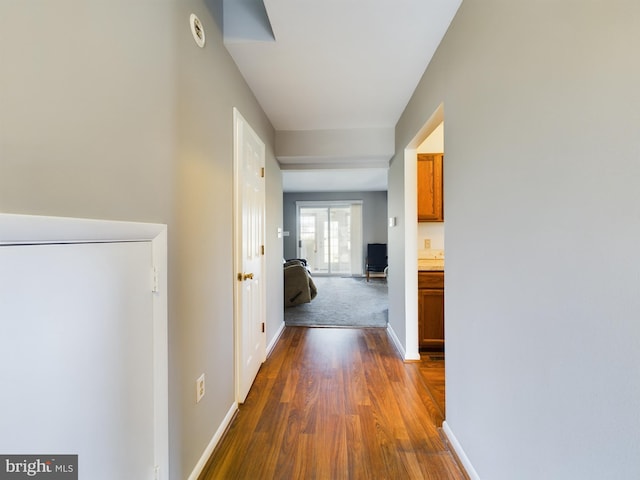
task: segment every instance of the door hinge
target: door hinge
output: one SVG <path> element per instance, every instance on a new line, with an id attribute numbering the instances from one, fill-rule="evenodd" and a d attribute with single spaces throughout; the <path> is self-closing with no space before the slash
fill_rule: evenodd
<path id="1" fill-rule="evenodd" d="M 261 254 L 264 255 L 265 255 L 265 246 L 263 245 L 261 245 Z"/>
<path id="2" fill-rule="evenodd" d="M 265 333 L 265 324 L 266 323 L 262 322 L 262 333 Z"/>
<path id="3" fill-rule="evenodd" d="M 159 272 L 158 267 L 153 267 L 152 274 L 152 292 L 154 293 L 158 293 L 159 291 Z"/>
<path id="4" fill-rule="evenodd" d="M 161 480 L 160 473 L 160 468 L 159 466 L 155 466 L 154 471 L 154 479 L 157 480 Z"/>
<path id="5" fill-rule="evenodd" d="M 261 178 L 264 178 L 265 176 L 265 168 L 263 167 L 261 167 Z"/>

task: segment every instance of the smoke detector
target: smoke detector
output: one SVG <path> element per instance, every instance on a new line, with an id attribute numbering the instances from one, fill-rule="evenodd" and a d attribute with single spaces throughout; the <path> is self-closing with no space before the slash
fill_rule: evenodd
<path id="1" fill-rule="evenodd" d="M 202 48 L 205 44 L 205 34 L 203 26 L 201 22 L 197 16 L 193 12 L 190 16 L 190 25 L 192 34 L 197 45 Z"/>

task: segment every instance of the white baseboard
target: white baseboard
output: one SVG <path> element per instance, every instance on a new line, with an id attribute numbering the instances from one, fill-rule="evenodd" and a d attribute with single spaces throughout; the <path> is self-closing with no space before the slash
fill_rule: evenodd
<path id="1" fill-rule="evenodd" d="M 405 361 L 420 361 L 420 356 L 418 351 L 415 355 L 408 354 L 406 350 L 405 350 L 395 332 L 389 323 L 387 326 L 387 332 L 401 356 Z"/>
<path id="2" fill-rule="evenodd" d="M 442 429 L 449 443 L 453 449 L 464 469 L 471 480 L 481 480 L 463 449 L 461 445 L 454 434 L 449 426 L 445 420 L 442 425 Z"/>
<path id="3" fill-rule="evenodd" d="M 235 415 L 238 409 L 238 404 L 234 402 L 217 430 L 188 478 L 188 480 L 197 480 L 197 479 L 204 469 L 215 448 L 221 439 Z"/>
<path id="4" fill-rule="evenodd" d="M 391 338 L 396 348 L 404 360 L 406 353 L 400 341 L 395 332 L 390 324 L 388 324 L 387 327 L 387 332 L 388 334 Z"/>
<path id="5" fill-rule="evenodd" d="M 266 349 L 266 357 L 270 357 L 269 356 L 280 338 L 283 332 L 285 327 L 285 324 L 284 320 L 283 320 L 279 327 L 277 332 L 276 333 L 273 337 Z"/>
<path id="6" fill-rule="evenodd" d="M 204 469 L 215 448 L 221 439 L 234 417 L 238 409 L 238 404 L 234 402 L 217 430 L 188 478 L 188 480 L 197 480 L 197 479 Z M 285 326 L 285 322 L 283 321 L 267 347 L 266 356 L 269 356 L 283 333 Z"/>

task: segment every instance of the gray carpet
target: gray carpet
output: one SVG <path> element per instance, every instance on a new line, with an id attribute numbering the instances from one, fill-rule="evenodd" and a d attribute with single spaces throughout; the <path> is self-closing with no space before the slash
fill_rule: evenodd
<path id="1" fill-rule="evenodd" d="M 317 296 L 309 303 L 287 308 L 285 308 L 284 317 L 286 325 L 306 326 L 386 327 L 388 318 L 388 293 L 386 280 L 379 278 L 374 278 L 367 282 L 365 278 L 347 277 L 331 277 L 313 276 L 318 292 Z"/>

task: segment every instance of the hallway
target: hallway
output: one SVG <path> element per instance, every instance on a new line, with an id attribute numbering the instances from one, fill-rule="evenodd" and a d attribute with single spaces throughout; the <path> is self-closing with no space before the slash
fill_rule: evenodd
<path id="1" fill-rule="evenodd" d="M 442 421 L 440 410 L 425 387 L 420 371 L 421 363 L 404 363 L 398 355 L 385 330 L 381 328 L 356 329 L 287 327 L 271 355 L 263 365 L 245 403 L 241 407 L 229 430 L 212 456 L 200 479 L 319 479 L 412 479 L 453 480 L 465 478 L 447 449 L 437 427 Z"/>

